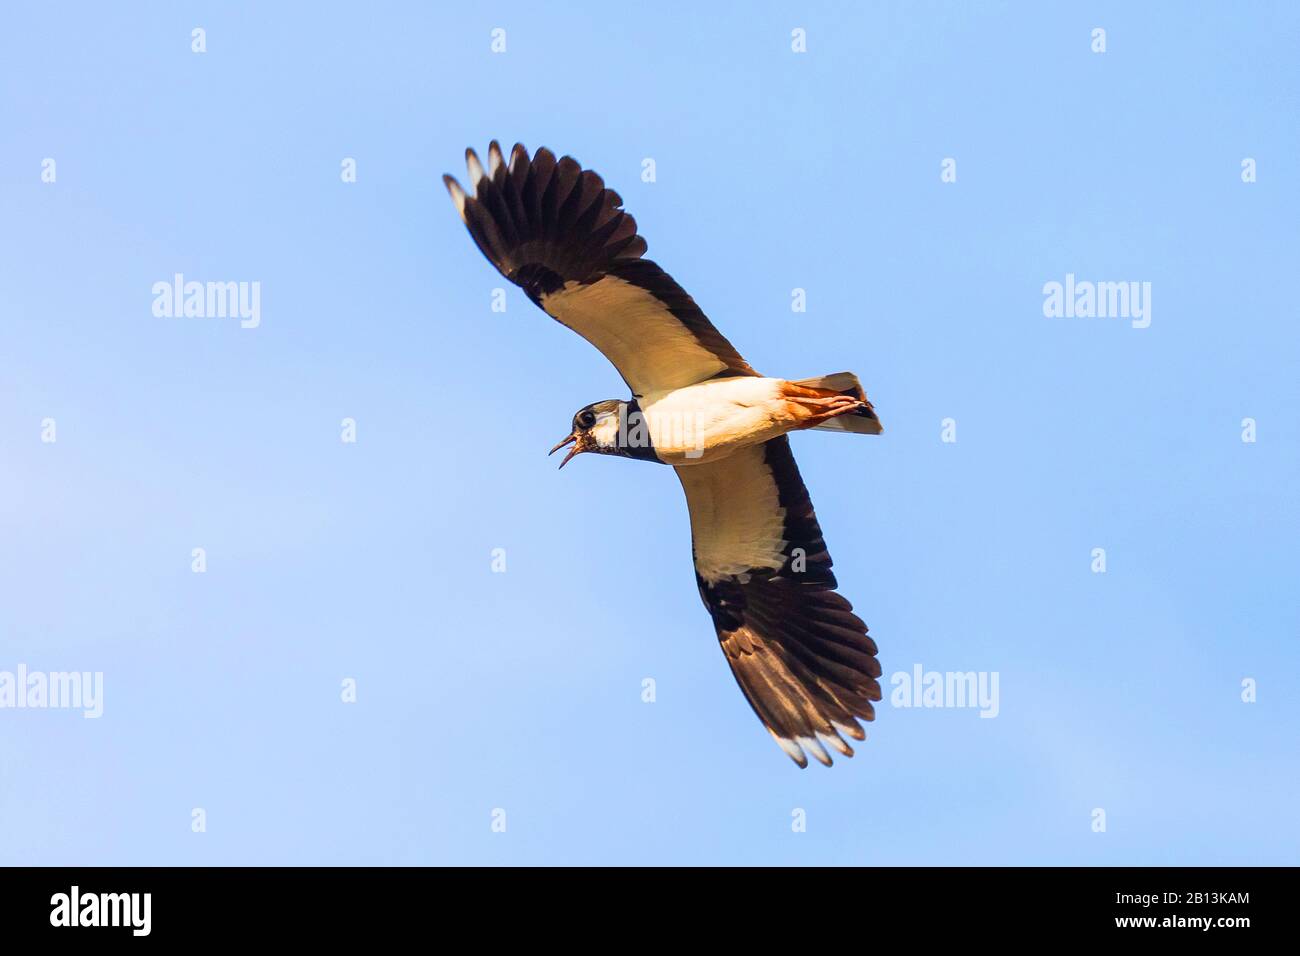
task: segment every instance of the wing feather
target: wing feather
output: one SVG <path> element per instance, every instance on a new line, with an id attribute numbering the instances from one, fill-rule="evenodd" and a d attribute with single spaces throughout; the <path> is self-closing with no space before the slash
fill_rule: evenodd
<path id="1" fill-rule="evenodd" d="M 688 500 L 698 586 L 735 679 L 757 716 L 798 765 L 806 767 L 808 754 L 829 766 L 832 760 L 823 743 L 846 757 L 854 753 L 842 736 L 861 741 L 866 736 L 858 722 L 874 720 L 874 702 L 881 699 L 877 647 L 847 599 L 837 593 L 831 558 L 787 440 L 784 436 L 717 461 L 676 467 Z"/>
<path id="2" fill-rule="evenodd" d="M 621 197 L 595 172 L 583 169 L 571 156 L 559 158 L 543 147 L 530 158 L 525 147 L 516 143 L 507 162 L 497 141 L 489 145 L 487 170 L 472 149 L 466 151 L 467 170 L 474 195 L 468 195 L 451 176 L 443 177 L 458 210 L 480 250 L 505 277 L 521 287 L 536 304 L 603 351 L 637 396 L 680 387 L 719 375 L 757 375 L 707 318 L 691 297 L 655 263 L 642 258 L 647 248 L 633 217 L 624 211 Z"/>

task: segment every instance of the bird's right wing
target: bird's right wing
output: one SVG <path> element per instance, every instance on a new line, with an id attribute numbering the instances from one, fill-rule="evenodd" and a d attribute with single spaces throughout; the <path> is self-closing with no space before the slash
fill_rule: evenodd
<path id="1" fill-rule="evenodd" d="M 508 280 L 520 286 L 539 307 L 590 342 L 613 363 L 636 396 L 678 388 L 721 375 L 757 375 L 681 287 L 654 262 L 641 258 L 648 247 L 617 193 L 605 187 L 602 178 L 567 156 L 559 159 L 543 147 L 531 159 L 522 145 L 515 144 L 507 164 L 496 141 L 490 145 L 488 169 L 484 170 L 474 150 L 467 150 L 468 174 L 475 194 L 468 196 L 452 176 L 443 178 L 462 218 L 481 251 Z"/>
<path id="2" fill-rule="evenodd" d="M 675 467 L 688 499 L 698 587 L 736 680 L 753 709 L 784 750 L 801 767 L 807 764 L 806 750 L 827 766 L 832 762 L 822 742 L 848 757 L 854 752 L 840 734 L 862 741 L 866 736 L 857 721 L 874 719 L 873 702 L 881 699 L 876 645 L 846 599 L 836 592 L 831 559 L 787 438 L 782 436 L 712 462 Z"/>

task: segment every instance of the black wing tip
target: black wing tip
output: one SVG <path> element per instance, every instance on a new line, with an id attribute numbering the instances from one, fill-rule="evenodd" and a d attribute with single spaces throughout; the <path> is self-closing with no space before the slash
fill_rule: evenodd
<path id="1" fill-rule="evenodd" d="M 515 276 L 533 274 L 527 267 L 540 267 L 546 274 L 559 276 L 562 281 L 589 282 L 621 263 L 643 256 L 648 246 L 638 234 L 635 220 L 623 210 L 621 196 L 606 187 L 602 177 L 567 154 L 557 160 L 549 148 L 541 146 L 531 158 L 521 142 L 513 145 L 508 163 L 498 140 L 493 139 L 488 146 L 486 169 L 473 146 L 464 150 L 470 194 L 450 177 L 443 177 L 461 216 L 482 251 L 504 276 L 522 285 Z M 536 301 L 546 290 L 525 288 Z"/>
<path id="2" fill-rule="evenodd" d="M 848 740 L 862 742 L 868 737 L 860 723 L 875 720 L 875 704 L 884 696 L 878 679 L 882 673 L 876 644 L 843 596 L 819 583 L 801 581 L 769 569 L 752 569 L 748 572 L 707 582 L 699 578 L 701 595 L 711 615 L 733 675 L 753 710 L 787 755 L 802 767 L 810 756 L 828 767 L 833 764 L 832 752 L 849 759 L 855 754 Z"/>

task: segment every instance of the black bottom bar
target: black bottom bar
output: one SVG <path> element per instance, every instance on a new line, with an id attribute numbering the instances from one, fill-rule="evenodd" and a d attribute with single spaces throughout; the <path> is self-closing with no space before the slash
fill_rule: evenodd
<path id="1" fill-rule="evenodd" d="M 494 934 L 594 931 L 612 924 L 657 935 L 679 923 L 685 929 L 701 920 L 764 927 L 859 926 L 864 944 L 901 931 L 920 939 L 1011 940 L 1106 935 L 1117 938 L 1185 940 L 1193 936 L 1230 944 L 1257 930 L 1281 931 L 1287 922 L 1280 912 L 1294 879 L 1294 870 L 1185 868 L 653 870 L 188 868 L 26 868 L 0 870 L 0 920 L 7 942 L 39 936 L 52 943 L 61 936 L 92 944 L 113 937 L 216 941 L 286 938 L 324 941 L 398 939 L 420 928 L 435 942 L 443 929 L 477 926 Z"/>

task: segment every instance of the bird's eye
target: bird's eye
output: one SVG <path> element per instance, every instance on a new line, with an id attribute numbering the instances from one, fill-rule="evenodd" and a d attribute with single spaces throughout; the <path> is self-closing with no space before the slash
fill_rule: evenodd
<path id="1" fill-rule="evenodd" d="M 578 426 L 585 429 L 591 428 L 596 423 L 596 415 L 592 410 L 586 409 L 579 413 L 575 420 Z"/>

